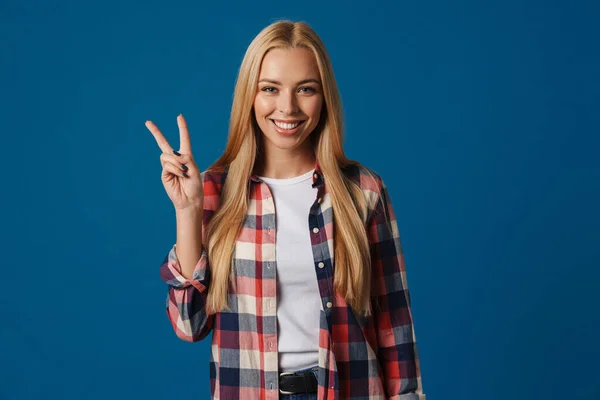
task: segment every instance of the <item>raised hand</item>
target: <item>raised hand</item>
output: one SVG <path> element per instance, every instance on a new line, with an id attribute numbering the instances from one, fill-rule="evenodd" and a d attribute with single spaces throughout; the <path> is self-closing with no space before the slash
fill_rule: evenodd
<path id="1" fill-rule="evenodd" d="M 175 151 L 171 146 L 155 124 L 151 121 L 146 121 L 145 125 L 153 135 L 162 152 L 160 156 L 160 160 L 163 167 L 161 177 L 164 187 L 176 210 L 184 210 L 192 208 L 196 208 L 202 210 L 203 204 L 203 186 L 200 172 L 193 158 L 189 133 L 186 121 L 181 114 L 177 118 L 180 136 L 180 147 L 179 151 Z"/>

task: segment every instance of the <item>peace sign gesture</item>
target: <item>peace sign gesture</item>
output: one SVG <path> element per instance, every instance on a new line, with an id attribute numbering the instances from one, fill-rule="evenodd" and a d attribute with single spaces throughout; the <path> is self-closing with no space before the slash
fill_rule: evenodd
<path id="1" fill-rule="evenodd" d="M 162 151 L 160 158 L 161 163 L 163 167 L 161 178 L 166 191 L 176 210 L 183 210 L 192 207 L 202 210 L 203 204 L 203 185 L 200 173 L 192 156 L 190 137 L 186 121 L 182 115 L 178 115 L 177 119 L 180 135 L 180 147 L 179 151 L 174 151 L 164 136 L 152 121 L 146 121 L 145 125 L 153 135 Z"/>

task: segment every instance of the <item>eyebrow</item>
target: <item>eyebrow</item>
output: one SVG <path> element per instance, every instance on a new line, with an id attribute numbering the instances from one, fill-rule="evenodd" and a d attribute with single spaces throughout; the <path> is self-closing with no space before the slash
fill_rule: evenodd
<path id="1" fill-rule="evenodd" d="M 296 85 L 300 85 L 308 83 L 315 83 L 320 85 L 321 84 L 318 80 L 313 78 L 308 78 L 310 79 L 305 79 L 298 82 L 297 83 Z M 258 83 L 264 82 L 269 83 L 271 83 L 277 85 L 283 85 L 278 81 L 266 78 L 265 79 L 261 79 Z"/>

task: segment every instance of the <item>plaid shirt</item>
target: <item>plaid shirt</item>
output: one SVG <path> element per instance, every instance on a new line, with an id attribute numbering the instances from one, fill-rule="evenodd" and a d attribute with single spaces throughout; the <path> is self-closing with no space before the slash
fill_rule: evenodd
<path id="1" fill-rule="evenodd" d="M 367 228 L 372 260 L 372 299 L 378 303 L 370 317 L 356 316 L 341 294 L 333 289 L 334 228 L 331 200 L 322 174 L 317 163 L 312 185 L 319 190 L 308 215 L 315 272 L 321 297 L 318 360 L 318 399 L 371 399 L 424 400 L 403 255 L 397 224 L 388 192 L 380 176 L 374 173 L 376 180 L 365 173 L 365 167 L 351 166 L 344 172 L 359 184 L 370 204 Z M 210 263 L 204 250 L 190 280 L 183 278 L 173 245 L 160 268 L 161 277 L 168 285 L 167 314 L 178 337 L 186 341 L 195 342 L 204 338 L 212 331 L 210 366 L 210 391 L 213 399 L 231 400 L 278 399 L 278 364 L 276 266 L 276 220 L 274 200 L 268 185 L 253 175 L 250 182 L 250 200 L 246 217 L 235 246 L 233 265 L 237 288 L 230 287 L 228 294 L 229 311 L 208 315 L 204 308 L 210 277 Z M 203 171 L 204 197 L 203 232 L 219 204 L 220 194 L 227 172 Z"/>

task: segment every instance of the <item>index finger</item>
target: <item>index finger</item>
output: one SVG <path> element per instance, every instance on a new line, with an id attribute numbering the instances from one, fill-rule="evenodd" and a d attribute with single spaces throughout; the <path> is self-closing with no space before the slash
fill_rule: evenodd
<path id="1" fill-rule="evenodd" d="M 157 127 L 152 121 L 148 120 L 145 124 L 147 128 L 153 135 L 158 145 L 164 153 L 172 153 L 173 150 L 164 136 Z"/>
<path id="2" fill-rule="evenodd" d="M 191 142 L 189 133 L 186 121 L 182 114 L 178 114 L 177 121 L 178 125 L 180 134 L 180 149 L 181 153 L 187 154 L 191 154 Z"/>

